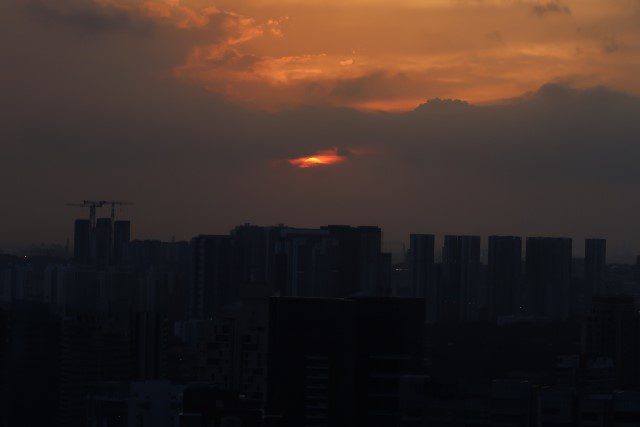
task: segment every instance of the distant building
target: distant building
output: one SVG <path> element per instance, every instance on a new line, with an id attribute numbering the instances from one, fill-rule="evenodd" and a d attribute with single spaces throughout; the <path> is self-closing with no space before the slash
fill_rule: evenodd
<path id="1" fill-rule="evenodd" d="M 592 295 L 605 295 L 606 251 L 606 239 L 585 239 L 585 274 L 586 288 L 590 293 Z"/>
<path id="2" fill-rule="evenodd" d="M 131 226 L 130 221 L 115 221 L 114 224 L 113 251 L 113 260 L 115 264 L 123 264 L 127 259 L 129 245 L 131 236 L 130 227 Z"/>
<path id="3" fill-rule="evenodd" d="M 76 263 L 86 265 L 92 263 L 94 258 L 94 238 L 91 221 L 87 219 L 76 219 L 74 226 L 74 259 Z"/>
<path id="4" fill-rule="evenodd" d="M 95 260 L 98 265 L 102 267 L 107 266 L 111 263 L 113 256 L 113 224 L 111 218 L 98 218 L 96 223 L 95 234 Z"/>
<path id="5" fill-rule="evenodd" d="M 445 321 L 468 321 L 477 320 L 479 316 L 480 300 L 480 236 L 455 236 L 449 235 L 445 236 L 442 257 L 442 271 L 438 315 L 439 319 Z"/>
<path id="6" fill-rule="evenodd" d="M 234 269 L 233 273 L 234 281 L 237 285 L 258 283 L 263 284 L 266 282 L 269 268 L 268 263 L 268 228 L 258 226 L 249 224 L 244 224 L 231 231 L 230 236 L 233 243 L 233 257 Z"/>
<path id="7" fill-rule="evenodd" d="M 409 261 L 408 265 L 410 272 L 412 297 L 418 297 L 423 298 L 431 295 L 434 290 L 430 288 L 436 284 L 432 282 L 433 269 L 435 260 L 434 251 L 435 253 L 435 236 L 431 234 L 411 234 L 410 237 Z"/>
<path id="8" fill-rule="evenodd" d="M 365 295 L 388 295 L 391 291 L 391 276 L 389 264 L 389 257 L 381 252 L 382 231 L 377 227 L 355 227 L 339 225 L 330 225 L 315 229 L 304 229 L 281 226 L 270 228 L 267 256 L 269 260 L 267 282 L 275 291 L 284 296 L 345 297 L 358 294 Z"/>
<path id="9" fill-rule="evenodd" d="M 492 296 L 493 313 L 497 316 L 506 316 L 519 314 L 522 294 L 522 239 L 519 237 L 507 236 L 489 236 L 488 265 L 487 271 L 488 275 L 488 281 Z"/>
<path id="10" fill-rule="evenodd" d="M 209 235 L 201 235 L 191 240 L 191 275 L 188 298 L 188 309 L 189 317 L 193 319 L 202 319 L 209 318 L 223 306 L 235 300 L 236 288 L 231 280 L 232 276 L 231 240 L 229 236 Z"/>
<path id="11" fill-rule="evenodd" d="M 572 273 L 572 240 L 567 238 L 528 237 L 526 243 L 526 276 L 529 298 L 529 308 L 534 315 L 555 320 L 563 320 L 569 318 L 570 308 L 570 293 Z"/>
<path id="12" fill-rule="evenodd" d="M 361 226 L 356 228 L 359 235 L 359 276 L 360 280 L 359 291 L 367 295 L 373 296 L 377 296 L 382 294 L 381 290 L 386 287 L 381 281 L 383 276 L 381 274 L 382 248 L 382 231 L 379 227 L 371 226 Z"/>

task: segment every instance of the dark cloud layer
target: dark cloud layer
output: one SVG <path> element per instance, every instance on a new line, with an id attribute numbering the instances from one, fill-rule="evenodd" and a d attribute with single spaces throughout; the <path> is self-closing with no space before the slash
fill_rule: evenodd
<path id="1" fill-rule="evenodd" d="M 199 232 L 223 232 L 236 223 L 248 221 L 264 224 L 287 223 L 306 227 L 329 223 L 381 224 L 390 240 L 401 240 L 408 232 L 549 234 L 582 237 L 593 235 L 610 237 L 614 254 L 628 255 L 640 250 L 640 199 L 636 196 L 640 175 L 640 99 L 602 87 L 581 90 L 554 83 L 500 105 L 473 106 L 459 101 L 433 100 L 407 114 L 369 113 L 337 108 L 301 108 L 270 113 L 243 109 L 193 87 L 182 85 L 166 71 L 183 49 L 173 41 L 160 50 L 156 46 L 163 34 L 105 35 L 88 40 L 46 28 L 36 19 L 19 14 L 5 3 L 0 12 L 13 12 L 12 20 L 1 19 L 3 24 L 23 29 L 24 40 L 18 45 L 0 40 L 0 52 L 7 61 L 7 78 L 0 79 L 0 145 L 0 193 L 4 202 L 0 240 L 62 240 L 71 234 L 71 221 L 77 213 L 63 204 L 92 197 L 131 200 L 137 204 L 130 209 L 136 237 L 185 238 Z M 274 161 L 299 157 L 334 147 L 349 156 L 339 165 L 302 170 L 274 165 Z M 341 88 L 342 96 L 356 96 L 372 82 L 356 80 Z"/>
<path id="2" fill-rule="evenodd" d="M 111 7 L 97 7 L 89 2 L 81 0 L 77 1 L 63 0 L 54 2 L 39 0 L 32 0 L 27 3 L 26 8 L 29 14 L 34 18 L 47 25 L 60 25 L 85 32 L 92 33 L 108 31 L 114 31 L 140 29 L 141 22 L 139 22 L 128 13 L 124 11 Z"/>

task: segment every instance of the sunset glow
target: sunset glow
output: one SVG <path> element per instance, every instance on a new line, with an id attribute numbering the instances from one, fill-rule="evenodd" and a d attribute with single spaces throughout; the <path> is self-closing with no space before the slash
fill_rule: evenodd
<path id="1" fill-rule="evenodd" d="M 331 148 L 333 149 L 320 151 L 314 155 L 301 157 L 287 160 L 288 163 L 302 169 L 323 166 L 328 166 L 338 164 L 347 160 L 348 157 L 338 154 L 338 148 Z"/>

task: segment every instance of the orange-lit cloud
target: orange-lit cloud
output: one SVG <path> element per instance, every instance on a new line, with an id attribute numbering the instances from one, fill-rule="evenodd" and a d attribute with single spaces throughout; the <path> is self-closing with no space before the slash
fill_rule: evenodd
<path id="1" fill-rule="evenodd" d="M 210 22 L 212 16 L 222 13 L 219 9 L 210 4 L 197 4 L 193 2 L 177 0 L 99 0 L 94 0 L 99 4 L 108 7 L 113 7 L 132 12 L 136 12 L 142 15 L 156 20 L 160 22 L 165 22 L 182 29 L 198 28 L 207 26 Z"/>
<path id="2" fill-rule="evenodd" d="M 240 2 L 228 0 L 96 0 L 101 4 L 119 7 L 194 34 L 193 42 L 181 62 L 172 70 L 175 78 L 223 95 L 230 101 L 253 108 L 276 110 L 304 105 L 321 105 L 392 111 L 410 110 L 429 98 L 459 98 L 475 103 L 484 103 L 514 97 L 550 82 L 568 82 L 577 87 L 601 84 L 640 95 L 640 80 L 634 77 L 640 73 L 640 2 L 613 0 L 490 0 L 479 1 L 441 0 L 400 0 L 392 2 L 380 0 L 323 1 L 301 0 L 247 0 Z"/>

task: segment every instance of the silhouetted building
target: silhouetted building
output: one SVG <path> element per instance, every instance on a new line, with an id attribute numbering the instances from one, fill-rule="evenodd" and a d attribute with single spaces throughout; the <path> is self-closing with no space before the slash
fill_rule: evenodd
<path id="1" fill-rule="evenodd" d="M 382 253 L 379 255 L 378 270 L 378 284 L 375 295 L 381 297 L 389 297 L 393 295 L 393 257 L 391 253 Z"/>
<path id="2" fill-rule="evenodd" d="M 586 350 L 588 355 L 594 357 L 609 357 L 613 360 L 616 373 L 617 386 L 625 388 L 640 386 L 640 317 L 633 297 L 602 297 L 594 297 L 592 311 L 588 319 L 586 335 Z"/>
<path id="3" fill-rule="evenodd" d="M 168 343 L 169 326 L 166 318 L 164 314 L 155 312 L 142 311 L 134 313 L 132 317 L 132 335 L 134 346 L 133 351 L 136 365 L 134 378 L 137 380 L 155 380 L 166 378 L 167 367 L 166 366 L 166 355 Z"/>
<path id="4" fill-rule="evenodd" d="M 539 391 L 536 386 L 526 381 L 510 380 L 493 380 L 491 387 L 490 422 L 491 427 L 535 427 L 539 426 L 540 410 Z"/>
<path id="5" fill-rule="evenodd" d="M 408 264 L 411 280 L 411 296 L 414 297 L 426 298 L 427 304 L 427 318 L 431 313 L 435 313 L 435 303 L 437 299 L 436 284 L 433 276 L 434 272 L 434 264 L 435 236 L 430 234 L 410 234 L 410 247 L 408 256 L 409 260 Z"/>
<path id="6" fill-rule="evenodd" d="M 480 236 L 445 236 L 442 257 L 442 272 L 439 296 L 438 319 L 444 321 L 468 321 L 477 320 L 479 315 L 480 297 Z"/>
<path id="7" fill-rule="evenodd" d="M 129 381 L 134 374 L 132 339 L 126 319 L 122 321 L 111 317 L 82 314 L 62 318 L 60 337 L 60 365 L 58 415 L 58 426 L 84 426 L 87 407 L 86 393 L 90 384 L 107 381 Z"/>
<path id="8" fill-rule="evenodd" d="M 3 426 L 36 426 L 51 425 L 58 415 L 59 377 L 59 350 L 60 322 L 58 317 L 49 313 L 47 305 L 39 303 L 15 301 L 10 307 L 0 308 L 0 334 L 4 340 L 0 344 L 2 365 L 0 369 L 2 394 L 4 411 L 0 416 Z"/>
<path id="9" fill-rule="evenodd" d="M 376 295 L 380 290 L 380 280 L 381 242 L 382 234 L 379 227 L 353 227 L 341 225 L 328 225 L 320 229 L 329 232 L 329 236 L 337 241 L 337 251 L 335 258 L 337 276 L 333 285 L 330 295 L 336 297 L 343 297 L 361 293 L 369 295 Z"/>
<path id="10" fill-rule="evenodd" d="M 231 426 L 236 427 L 262 427 L 262 414 L 259 401 L 251 400 L 231 391 L 222 391 L 211 385 L 205 384 L 194 384 L 184 388 L 182 410 L 180 417 L 179 427 Z"/>
<path id="11" fill-rule="evenodd" d="M 188 311 L 190 318 L 197 319 L 210 318 L 218 310 L 226 304 L 233 302 L 238 291 L 231 280 L 232 267 L 231 242 L 229 236 L 202 235 L 191 240 L 191 274 L 188 298 Z"/>
<path id="12" fill-rule="evenodd" d="M 591 295 L 603 295 L 605 291 L 606 254 L 606 239 L 585 239 L 585 278 L 587 290 L 591 292 Z"/>
<path id="13" fill-rule="evenodd" d="M 74 225 L 74 259 L 77 263 L 86 265 L 92 263 L 94 258 L 94 237 L 91 222 L 87 219 L 76 219 Z"/>
<path id="14" fill-rule="evenodd" d="M 421 364 L 422 340 L 422 327 L 424 319 L 424 307 L 421 299 L 369 298 L 346 299 L 288 298 L 272 298 L 270 308 L 268 381 L 266 415 L 279 418 L 278 426 L 320 425 L 343 426 L 365 425 L 372 426 L 396 425 L 400 417 L 401 381 L 404 376 L 417 373 Z"/>
<path id="15" fill-rule="evenodd" d="M 317 425 L 348 426 L 354 425 L 355 409 L 354 395 L 355 391 L 354 364 L 356 356 L 355 337 L 355 312 L 351 301 L 335 299 L 272 298 L 270 304 L 268 377 L 266 414 L 282 417 L 281 427 L 312 424 L 315 420 Z"/>
<path id="16" fill-rule="evenodd" d="M 111 218 L 98 218 L 96 223 L 95 234 L 95 260 L 98 265 L 102 267 L 107 266 L 111 263 L 113 252 L 113 226 Z"/>
<path id="17" fill-rule="evenodd" d="M 555 320 L 568 319 L 570 310 L 570 291 L 572 274 L 572 240 L 567 238 L 528 237 L 526 243 L 526 275 L 529 298 L 529 308 L 533 314 Z"/>
<path id="18" fill-rule="evenodd" d="M 262 284 L 266 283 L 269 268 L 268 263 L 268 228 L 247 224 L 235 228 L 230 234 L 233 244 L 233 259 L 234 265 L 233 280 L 236 285 L 258 283 Z"/>
<path id="19" fill-rule="evenodd" d="M 87 399 L 86 422 L 85 427 L 121 427 L 133 426 L 156 427 L 178 427 L 180 410 L 182 403 L 182 394 L 183 386 L 172 384 L 167 381 L 146 381 L 142 382 L 110 382 L 94 384 L 87 387 Z"/>
<path id="20" fill-rule="evenodd" d="M 391 274 L 389 268 L 389 258 L 381 252 L 381 230 L 377 227 L 354 227 L 339 225 L 331 225 L 315 229 L 303 229 L 281 226 L 270 228 L 268 234 L 269 243 L 267 252 L 268 266 L 267 280 L 274 290 L 285 296 L 344 297 L 357 294 L 368 295 L 388 295 L 391 291 Z"/>
<path id="21" fill-rule="evenodd" d="M 113 260 L 115 264 L 122 264 L 127 260 L 128 254 L 128 246 L 130 242 L 130 221 L 115 221 L 114 224 L 113 251 Z"/>
<path id="22" fill-rule="evenodd" d="M 520 237 L 506 236 L 490 236 L 488 241 L 489 243 L 488 258 L 488 280 L 493 299 L 492 303 L 493 307 L 493 311 L 496 316 L 502 316 L 518 314 L 521 301 L 522 291 L 522 241 Z"/>
<path id="23" fill-rule="evenodd" d="M 340 295 L 339 286 L 338 254 L 339 252 L 338 241 L 330 236 L 328 230 L 287 228 L 282 227 L 277 229 L 277 240 L 274 245 L 275 259 L 274 269 L 278 269 L 277 280 L 275 287 L 283 296 L 311 296 L 326 297 Z M 356 267 L 354 258 L 352 266 Z"/>
<path id="24" fill-rule="evenodd" d="M 359 287 L 359 291 L 367 295 L 376 296 L 383 294 L 382 290 L 385 286 L 381 281 L 383 276 L 380 274 L 381 268 L 382 254 L 381 250 L 382 242 L 382 232 L 379 227 L 369 226 L 361 226 L 356 229 L 359 235 L 359 276 L 360 282 Z"/>

